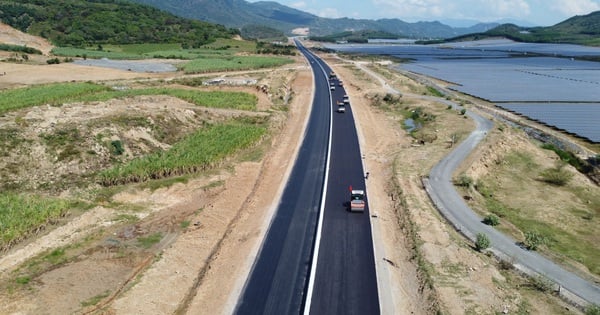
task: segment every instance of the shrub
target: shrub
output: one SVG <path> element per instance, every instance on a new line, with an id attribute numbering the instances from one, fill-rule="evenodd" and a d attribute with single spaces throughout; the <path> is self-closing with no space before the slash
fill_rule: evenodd
<path id="1" fill-rule="evenodd" d="M 111 143 L 111 150 L 114 155 L 121 155 L 123 154 L 125 150 L 121 141 L 119 140 L 113 140 Z"/>
<path id="2" fill-rule="evenodd" d="M 600 315 L 600 306 L 593 304 L 595 305 L 589 305 L 585 310 L 585 314 L 588 315 Z"/>
<path id="3" fill-rule="evenodd" d="M 466 113 L 466 108 L 465 110 L 464 108 L 460 110 L 460 114 L 462 115 L 465 115 Z"/>
<path id="4" fill-rule="evenodd" d="M 538 275 L 530 278 L 530 283 L 533 287 L 539 291 L 544 292 L 548 292 L 552 290 L 553 284 L 551 280 L 542 275 Z"/>
<path id="5" fill-rule="evenodd" d="M 477 250 L 480 251 L 487 249 L 490 245 L 490 241 L 486 234 L 482 233 L 478 233 L 476 237 L 476 241 L 475 245 Z"/>
<path id="6" fill-rule="evenodd" d="M 478 181 L 474 186 L 475 189 L 483 196 L 487 198 L 489 198 L 493 197 L 492 189 L 486 185 L 481 181 Z"/>
<path id="7" fill-rule="evenodd" d="M 525 246 L 530 250 L 535 250 L 541 245 L 545 244 L 546 242 L 546 238 L 540 234 L 534 231 L 527 231 L 525 234 Z"/>
<path id="8" fill-rule="evenodd" d="M 489 214 L 483 219 L 483 223 L 491 226 L 495 226 L 499 224 L 499 217 L 494 214 Z"/>
<path id="9" fill-rule="evenodd" d="M 467 188 L 472 186 L 474 181 L 473 180 L 472 178 L 465 174 L 461 174 L 458 179 L 455 180 L 454 184 L 457 186 L 463 187 L 467 187 Z"/>
<path id="10" fill-rule="evenodd" d="M 558 186 L 563 186 L 567 184 L 572 178 L 573 174 L 563 169 L 564 164 L 561 164 L 553 168 L 549 168 L 541 172 L 540 175 L 543 181 L 550 184 Z"/>
<path id="11" fill-rule="evenodd" d="M 60 64 L 60 60 L 57 58 L 51 58 L 53 59 L 49 59 L 45 62 L 47 62 L 47 64 Z"/>

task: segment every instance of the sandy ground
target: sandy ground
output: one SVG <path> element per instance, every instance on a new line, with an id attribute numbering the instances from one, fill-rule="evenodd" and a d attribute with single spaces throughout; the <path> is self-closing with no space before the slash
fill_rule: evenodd
<path id="1" fill-rule="evenodd" d="M 291 83 L 294 94 L 285 117 L 279 118 L 263 159 L 243 163 L 154 191 L 132 187 L 113 197 L 116 203 L 134 206 L 141 221 L 133 226 L 118 225 L 113 217 L 121 212 L 109 207 L 97 207 L 38 238 L 24 243 L 0 257 L 0 273 L 4 282 L 19 273 L 18 264 L 50 249 L 79 241 L 87 235 L 101 231 L 112 237 L 102 237 L 101 245 L 91 246 L 73 261 L 39 275 L 26 290 L 0 293 L 0 314 L 226 314 L 232 311 L 274 210 L 289 171 L 302 136 L 312 97 L 311 71 L 305 61 L 299 57 Z M 488 314 L 517 310 L 527 301 L 536 314 L 555 313 L 555 309 L 546 306 L 550 298 L 515 291 L 490 257 L 477 253 L 447 225 L 432 206 L 420 183 L 420 179 L 450 148 L 447 141 L 452 133 L 466 135 L 473 125 L 458 115 L 446 115 L 445 106 L 407 97 L 406 104 L 421 106 L 445 118 L 437 127 L 437 140 L 430 145 L 415 146 L 400 125 L 401 118 L 371 106 L 370 96 L 374 93 L 387 93 L 387 88 L 350 64 L 328 55 L 323 55 L 345 82 L 355 115 L 366 169 L 370 174 L 367 185 L 371 206 L 383 314 L 427 314 L 439 308 L 449 314 Z M 0 88 L 48 82 L 79 80 L 123 80 L 154 75 L 71 65 L 42 66 L 0 63 L 7 75 L 0 77 Z M 162 231 L 164 236 L 153 252 L 140 252 L 130 256 L 121 254 L 126 248 L 111 245 L 114 239 L 125 240 L 125 235 L 139 231 Z M 386 83 L 405 92 L 414 92 L 418 85 L 404 77 L 388 78 Z M 418 270 L 419 265 L 432 269 L 429 276 Z M 192 223 L 187 229 L 179 228 L 184 220 Z M 260 96 L 262 106 L 269 107 L 264 96 Z"/>

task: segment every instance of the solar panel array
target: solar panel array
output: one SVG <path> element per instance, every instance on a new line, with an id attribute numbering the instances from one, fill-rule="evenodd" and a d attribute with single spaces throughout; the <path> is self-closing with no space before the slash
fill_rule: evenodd
<path id="1" fill-rule="evenodd" d="M 342 51 L 394 56 L 414 60 L 400 65 L 402 69 L 437 78 L 454 84 L 451 88 L 495 103 L 499 106 L 594 142 L 600 142 L 600 63 L 574 59 L 580 56 L 600 56 L 600 48 L 573 45 L 517 43 L 507 40 L 486 40 L 481 41 L 434 45 L 331 45 L 330 48 Z"/>

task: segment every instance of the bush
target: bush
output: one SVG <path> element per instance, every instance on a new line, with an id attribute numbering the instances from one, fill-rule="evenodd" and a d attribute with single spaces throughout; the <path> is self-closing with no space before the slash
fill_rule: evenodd
<path id="1" fill-rule="evenodd" d="M 483 219 L 483 223 L 491 226 L 495 226 L 499 224 L 499 217 L 494 214 L 489 214 Z"/>
<path id="2" fill-rule="evenodd" d="M 527 231 L 525 234 L 525 246 L 530 250 L 535 250 L 541 245 L 545 244 L 546 242 L 546 238 L 540 234 L 534 231 Z"/>
<path id="3" fill-rule="evenodd" d="M 111 150 L 114 155 L 121 155 L 123 154 L 125 150 L 121 141 L 119 140 L 113 140 L 111 143 Z"/>
<path id="4" fill-rule="evenodd" d="M 475 245 L 477 250 L 480 251 L 487 249 L 490 245 L 490 241 L 486 234 L 482 233 L 478 233 L 476 237 L 476 241 Z"/>
<path id="5" fill-rule="evenodd" d="M 585 309 L 585 314 L 588 315 L 600 315 L 600 306 L 594 304 L 589 306 Z"/>
<path id="6" fill-rule="evenodd" d="M 573 174 L 563 169 L 564 163 L 553 168 L 549 168 L 541 172 L 540 175 L 543 181 L 550 184 L 558 186 L 563 186 L 567 184 L 572 178 Z"/>
<path id="7" fill-rule="evenodd" d="M 530 278 L 530 283 L 533 287 L 539 291 L 544 292 L 548 292 L 552 289 L 553 285 L 552 281 L 545 277 L 546 276 L 539 275 L 534 277 Z"/>
<path id="8" fill-rule="evenodd" d="M 473 180 L 472 178 L 465 174 L 461 174 L 458 179 L 455 180 L 454 184 L 457 186 L 463 187 L 467 187 L 467 188 L 472 186 L 474 181 Z"/>
<path id="9" fill-rule="evenodd" d="M 51 58 L 53 59 L 49 59 L 45 62 L 47 62 L 47 64 L 60 64 L 60 60 L 57 58 Z"/>
<path id="10" fill-rule="evenodd" d="M 466 113 L 466 108 L 465 110 L 464 108 L 460 110 L 460 114 L 462 115 L 465 115 Z"/>

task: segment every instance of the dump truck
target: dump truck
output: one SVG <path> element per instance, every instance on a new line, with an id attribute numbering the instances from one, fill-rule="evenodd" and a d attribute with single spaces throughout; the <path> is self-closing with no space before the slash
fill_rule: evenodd
<path id="1" fill-rule="evenodd" d="M 365 194 L 364 190 L 351 190 L 350 199 L 350 204 L 349 208 L 351 212 L 364 212 L 366 203 L 365 198 Z"/>

